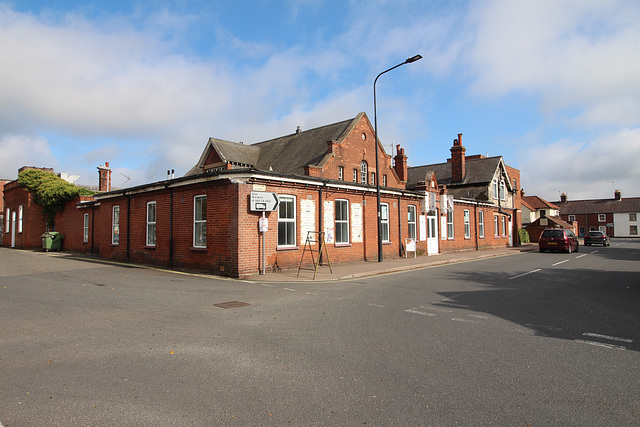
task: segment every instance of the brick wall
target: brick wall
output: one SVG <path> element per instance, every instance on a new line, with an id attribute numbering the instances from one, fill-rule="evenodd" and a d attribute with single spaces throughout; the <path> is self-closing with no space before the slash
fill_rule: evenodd
<path id="1" fill-rule="evenodd" d="M 11 218 L 14 211 L 16 214 L 15 248 L 32 249 L 42 247 L 42 241 L 41 236 L 46 230 L 42 208 L 33 202 L 31 194 L 18 185 L 17 181 L 13 181 L 6 184 L 4 188 L 4 195 L 5 199 L 4 214 L 6 217 L 6 210 L 9 209 L 10 213 L 9 221 L 10 227 L 3 230 L 2 240 L 3 246 L 11 246 L 11 238 L 13 232 Z M 18 232 L 19 222 L 19 215 L 20 207 L 22 207 L 22 231 Z"/>
<path id="2" fill-rule="evenodd" d="M 350 133 L 341 144 L 332 144 L 331 149 L 334 155 L 320 172 L 315 171 L 310 175 L 330 179 L 339 180 L 338 167 L 344 167 L 344 181 L 353 183 L 353 169 L 357 170 L 357 178 L 360 183 L 360 167 L 363 160 L 367 162 L 368 169 L 367 184 L 371 185 L 371 173 L 376 171 L 375 152 L 377 148 L 378 153 L 380 173 L 379 177 L 381 187 L 383 183 L 383 176 L 387 175 L 387 187 L 396 188 L 404 188 L 404 184 L 399 178 L 391 164 L 391 155 L 386 154 L 380 144 L 375 144 L 375 133 L 369 121 L 364 117 L 354 127 Z"/>
<path id="3" fill-rule="evenodd" d="M 56 214 L 55 221 L 55 231 L 60 232 L 63 236 L 61 249 L 65 251 L 81 253 L 96 253 L 99 246 L 96 241 L 94 226 L 99 222 L 99 216 L 100 210 L 95 207 L 87 208 L 79 208 L 77 205 L 81 202 L 86 202 L 92 199 L 91 197 L 81 197 L 65 203 L 64 209 Z M 88 232 L 87 241 L 84 240 L 84 215 L 89 214 Z"/>
<path id="4" fill-rule="evenodd" d="M 508 225 L 509 227 L 508 217 L 506 220 L 506 228 L 503 228 L 502 220 L 503 214 L 498 213 L 498 208 L 482 206 L 477 206 L 473 204 L 468 204 L 456 203 L 454 207 L 454 238 L 450 239 L 442 240 L 442 236 L 447 236 L 447 227 L 443 228 L 439 226 L 440 251 L 444 252 L 505 247 L 509 246 Z M 464 211 L 469 210 L 469 218 L 470 238 L 465 238 L 465 232 Z M 484 212 L 484 237 L 480 237 L 478 227 L 479 219 L 480 215 L 479 212 Z M 497 237 L 495 234 L 494 217 L 498 218 L 499 231 Z M 441 215 L 440 218 L 446 218 L 446 215 Z M 513 237 L 514 244 L 517 237 Z"/>

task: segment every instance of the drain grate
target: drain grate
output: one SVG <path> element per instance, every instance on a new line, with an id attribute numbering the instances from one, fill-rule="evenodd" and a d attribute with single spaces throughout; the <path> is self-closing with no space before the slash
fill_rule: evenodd
<path id="1" fill-rule="evenodd" d="M 239 301 L 228 301 L 230 302 L 226 302 L 214 304 L 212 305 L 219 308 L 227 309 L 236 308 L 240 308 L 248 306 L 251 304 Z"/>

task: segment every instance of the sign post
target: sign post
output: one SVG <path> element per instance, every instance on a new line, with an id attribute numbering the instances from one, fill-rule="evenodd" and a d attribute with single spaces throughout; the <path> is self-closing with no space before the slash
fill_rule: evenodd
<path id="1" fill-rule="evenodd" d="M 265 212 L 275 211 L 278 207 L 279 201 L 277 194 L 272 192 L 252 191 L 250 195 L 250 210 L 255 211 L 262 212 L 262 216 L 259 220 L 258 225 L 259 232 L 262 237 L 262 268 L 260 274 L 262 275 L 266 274 L 265 243 L 266 232 L 268 231 L 268 219 L 265 215 Z"/>

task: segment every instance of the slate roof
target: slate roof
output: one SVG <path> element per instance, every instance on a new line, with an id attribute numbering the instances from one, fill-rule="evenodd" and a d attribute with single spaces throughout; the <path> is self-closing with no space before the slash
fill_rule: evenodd
<path id="1" fill-rule="evenodd" d="M 545 200 L 537 196 L 522 196 L 522 202 L 527 204 L 526 205 L 534 210 L 543 209 L 552 209 L 559 210 L 560 207 Z"/>
<path id="2" fill-rule="evenodd" d="M 462 182 L 453 183 L 451 176 L 451 162 L 426 165 L 408 168 L 408 187 L 413 188 L 420 181 L 424 181 L 426 173 L 430 171 L 435 172 L 436 178 L 439 184 L 446 185 L 449 187 L 473 185 L 488 185 L 491 181 L 498 166 L 501 160 L 501 156 L 487 157 L 479 159 L 467 159 L 465 163 L 465 176 Z"/>
<path id="3" fill-rule="evenodd" d="M 640 212 L 640 197 L 633 197 L 631 198 L 622 198 L 621 200 L 609 199 L 600 199 L 584 200 L 568 201 L 564 203 L 558 202 L 553 202 L 560 207 L 560 214 L 589 214 L 612 213 L 636 213 Z"/>
<path id="4" fill-rule="evenodd" d="M 316 128 L 249 145 L 211 138 L 208 142 L 224 161 L 245 166 L 259 170 L 276 172 L 284 174 L 305 175 L 305 166 L 322 166 L 329 155 L 327 142 L 332 141 L 341 142 L 366 113 L 360 113 L 354 118 Z M 194 175 L 204 172 L 203 167 L 206 160 L 207 146 L 204 151 L 200 160 L 185 176 Z"/>

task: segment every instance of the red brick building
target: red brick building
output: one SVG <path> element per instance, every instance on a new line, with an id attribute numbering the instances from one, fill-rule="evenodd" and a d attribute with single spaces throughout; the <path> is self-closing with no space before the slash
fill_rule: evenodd
<path id="1" fill-rule="evenodd" d="M 352 119 L 250 145 L 210 138 L 196 165 L 183 177 L 130 188 L 99 193 L 90 200 L 76 200 L 56 216 L 56 230 L 65 235 L 62 250 L 97 253 L 108 259 L 202 271 L 236 277 L 242 277 L 259 273 L 264 258 L 267 271 L 298 267 L 309 235 L 324 233 L 327 255 L 332 263 L 377 259 L 378 229 L 375 179 L 380 179 L 380 209 L 381 237 L 384 257 L 398 257 L 414 247 L 418 254 L 435 254 L 446 251 L 508 246 L 517 222 L 518 203 L 513 179 L 519 180 L 519 171 L 506 166 L 501 158 L 465 157 L 460 137 L 454 145 L 448 172 L 437 168 L 409 168 L 404 150 L 399 146 L 395 157 L 387 155 L 379 141 L 375 141 L 374 130 L 366 114 L 361 113 Z M 12 214 L 27 203 L 29 194 L 13 183 L 7 208 Z M 274 194 L 280 202 L 272 212 L 255 204 L 255 197 Z M 38 247 L 41 243 L 23 240 L 11 245 L 10 232 L 4 232 L 3 243 L 16 247 Z M 27 212 L 34 217 L 34 227 L 40 221 L 40 230 L 28 230 L 39 238 L 44 224 L 30 205 Z M 110 185 L 110 169 L 99 166 L 101 186 Z M 475 189 L 486 188 L 476 197 L 463 197 L 465 185 Z M 266 220 L 268 224 L 264 232 L 259 227 Z M 379 157 L 378 169 L 375 160 L 376 149 Z"/>
<path id="2" fill-rule="evenodd" d="M 560 207 L 560 217 L 569 222 L 578 221 L 578 232 L 581 237 L 589 231 L 601 231 L 612 237 L 640 237 L 639 229 L 640 223 L 640 197 L 629 197 L 623 198 L 620 190 L 614 190 L 614 198 L 607 199 L 568 200 L 567 195 L 563 193 L 559 202 L 553 202 Z"/>

